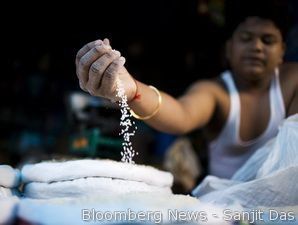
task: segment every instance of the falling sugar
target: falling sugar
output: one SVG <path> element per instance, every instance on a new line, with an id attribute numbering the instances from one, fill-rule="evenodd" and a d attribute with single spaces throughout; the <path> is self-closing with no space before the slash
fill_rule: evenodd
<path id="1" fill-rule="evenodd" d="M 119 133 L 123 138 L 122 148 L 121 155 L 122 156 L 121 161 L 123 162 L 132 163 L 136 163 L 133 161 L 133 157 L 138 154 L 133 148 L 130 138 L 131 137 L 135 135 L 135 130 L 138 128 L 135 126 L 135 122 L 131 119 L 132 116 L 130 112 L 130 109 L 127 102 L 127 97 L 122 83 L 118 78 L 116 82 L 117 87 L 117 89 L 116 87 L 117 92 L 116 96 L 120 98 L 119 104 L 121 113 L 120 124 L 121 128 L 121 132 Z"/>

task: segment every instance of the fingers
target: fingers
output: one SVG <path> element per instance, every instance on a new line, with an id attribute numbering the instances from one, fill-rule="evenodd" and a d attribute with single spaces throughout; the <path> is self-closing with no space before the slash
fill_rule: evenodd
<path id="1" fill-rule="evenodd" d="M 112 47 L 101 44 L 102 45 L 97 45 L 95 46 L 84 55 L 81 57 L 76 68 L 77 75 L 79 79 L 81 88 L 84 90 L 86 90 L 86 86 L 89 78 L 89 75 L 90 67 L 92 67 L 92 64 L 106 53 L 112 50 L 111 49 L 111 48 Z"/>
<path id="2" fill-rule="evenodd" d="M 121 75 L 121 70 L 126 68 L 122 67 L 125 63 L 125 58 L 121 56 L 113 61 L 108 67 L 105 71 L 103 76 L 101 84 L 100 89 L 101 94 L 105 97 L 107 97 L 111 99 L 116 99 L 116 95 L 115 90 L 116 92 L 117 78 L 120 73 Z"/>
<path id="3" fill-rule="evenodd" d="M 110 45 L 110 42 L 108 38 L 105 38 L 103 41 L 104 44 L 106 45 Z"/>
<path id="4" fill-rule="evenodd" d="M 75 62 L 77 67 L 78 65 L 78 64 L 82 56 L 86 54 L 86 53 L 97 45 L 100 45 L 104 42 L 100 40 L 96 40 L 94 41 L 93 41 L 83 46 L 78 52 L 76 56 L 76 60 Z"/>
<path id="5" fill-rule="evenodd" d="M 90 65 L 89 71 L 88 76 L 89 74 L 89 78 L 87 82 L 86 87 L 90 94 L 95 95 L 98 91 L 101 85 L 101 81 L 104 74 L 109 67 L 113 62 L 115 60 L 119 58 L 120 56 L 120 51 L 110 50 L 104 54 Z"/>
<path id="6" fill-rule="evenodd" d="M 110 46 L 110 42 L 108 38 L 105 38 L 103 41 L 99 39 L 94 41 L 90 42 L 82 47 L 78 52 L 76 56 L 76 65 L 78 65 L 78 63 L 81 57 L 84 55 L 90 50 L 97 45 L 101 45 L 103 43 L 108 46 Z"/>
<path id="7" fill-rule="evenodd" d="M 91 42 L 87 44 L 79 50 L 76 56 L 76 72 L 80 82 L 80 87 L 84 90 L 95 96 L 100 96 L 108 98 L 113 100 L 117 99 L 116 95 L 117 81 L 118 77 L 125 77 L 127 71 L 123 65 L 125 64 L 125 57 L 120 57 L 121 55 L 119 51 L 111 50 L 110 42 L 107 38 L 103 40 L 98 40 Z"/>

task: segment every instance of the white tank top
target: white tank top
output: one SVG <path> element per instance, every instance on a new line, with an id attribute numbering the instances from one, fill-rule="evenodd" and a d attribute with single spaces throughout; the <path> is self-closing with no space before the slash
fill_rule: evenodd
<path id="1" fill-rule="evenodd" d="M 240 98 L 232 76 L 230 71 L 226 71 L 221 74 L 221 77 L 227 86 L 230 97 L 230 109 L 228 117 L 222 130 L 218 137 L 209 144 L 209 174 L 224 178 L 231 178 L 232 176 L 247 160 L 256 150 L 277 134 L 278 128 L 285 116 L 285 109 L 282 95 L 279 80 L 279 72 L 277 68 L 276 71 L 271 82 L 270 89 L 270 119 L 266 129 L 259 137 L 249 141 L 242 141 L 240 138 L 240 106 Z"/>

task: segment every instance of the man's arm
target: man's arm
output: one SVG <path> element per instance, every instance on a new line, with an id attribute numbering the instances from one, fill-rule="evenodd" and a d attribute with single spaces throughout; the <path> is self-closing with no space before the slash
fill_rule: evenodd
<path id="1" fill-rule="evenodd" d="M 291 72 L 292 74 L 292 79 L 291 79 L 295 85 L 294 93 L 290 103 L 288 112 L 288 116 L 298 113 L 298 63 L 293 63 Z"/>
<path id="2" fill-rule="evenodd" d="M 183 134 L 189 132 L 194 129 L 206 125 L 212 117 L 216 104 L 216 100 L 214 92 L 215 84 L 209 81 L 202 81 L 193 85 L 187 92 L 187 93 L 178 99 L 175 99 L 169 95 L 161 91 L 162 101 L 158 113 L 152 118 L 144 121 L 149 125 L 161 131 L 174 134 Z M 134 100 L 130 104 L 131 109 L 133 109 L 135 113 L 141 116 L 149 115 L 155 110 L 158 105 L 158 96 L 153 90 L 146 85 L 140 82 L 137 82 L 139 98 Z"/>
<path id="3" fill-rule="evenodd" d="M 145 121 L 151 126 L 161 131 L 177 134 L 184 134 L 196 128 L 201 127 L 207 124 L 211 118 L 215 109 L 216 101 L 214 89 L 215 84 L 207 81 L 197 83 L 192 86 L 186 94 L 177 100 L 165 93 L 160 93 L 161 99 L 159 96 L 159 92 L 140 82 L 134 80 L 124 66 L 125 60 L 118 51 L 112 50 L 107 39 L 103 41 L 99 40 L 87 44 L 78 51 L 76 58 L 76 71 L 79 81 L 81 89 L 88 92 L 92 95 L 106 98 L 115 101 L 120 100 L 117 96 L 117 82 L 121 82 L 128 101 L 131 108 L 138 116 L 145 117 L 149 115 L 154 115 L 153 117 Z M 137 95 L 140 98 L 133 98 Z"/>
<path id="4" fill-rule="evenodd" d="M 283 93 L 285 98 L 285 102 L 287 111 L 287 116 L 289 116 L 298 113 L 298 63 L 286 63 L 282 66 L 281 71 L 281 79 L 283 83 Z"/>

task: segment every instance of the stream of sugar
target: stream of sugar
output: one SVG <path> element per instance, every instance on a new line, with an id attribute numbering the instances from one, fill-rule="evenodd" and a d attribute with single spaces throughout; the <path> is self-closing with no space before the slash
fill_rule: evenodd
<path id="1" fill-rule="evenodd" d="M 122 131 L 118 134 L 123 137 L 122 149 L 121 154 L 122 158 L 121 159 L 122 162 L 132 163 L 134 164 L 135 163 L 133 159 L 134 156 L 138 154 L 133 148 L 130 138 L 135 135 L 135 131 L 137 130 L 135 123 L 131 118 L 132 116 L 130 112 L 130 109 L 127 102 L 127 97 L 122 83 L 118 78 L 116 82 L 117 88 L 116 87 L 117 92 L 116 96 L 121 99 L 118 103 L 120 107 L 121 115 L 120 122 L 121 130 Z"/>

